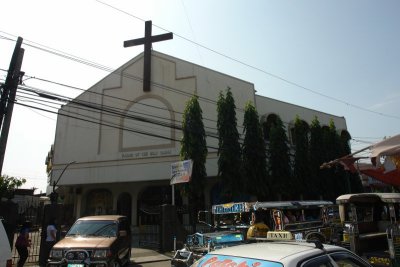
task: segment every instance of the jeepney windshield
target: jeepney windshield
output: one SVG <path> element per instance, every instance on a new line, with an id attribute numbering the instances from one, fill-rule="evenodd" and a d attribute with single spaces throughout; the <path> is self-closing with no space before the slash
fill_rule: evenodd
<path id="1" fill-rule="evenodd" d="M 399 221 L 400 207 L 399 203 L 378 203 L 370 204 L 372 203 L 353 204 L 347 203 L 341 205 L 340 209 L 342 213 L 340 213 L 342 221 L 349 222 L 353 221 L 362 222 L 385 221 Z M 354 206 L 352 209 L 352 204 Z"/>
<path id="2" fill-rule="evenodd" d="M 223 204 L 213 205 L 212 209 L 212 213 L 214 217 L 214 224 L 221 227 L 226 226 L 245 225 L 249 225 L 250 221 L 250 212 L 252 207 L 252 203 L 244 202 L 239 202 L 237 203 L 227 203 Z"/>
<path id="3" fill-rule="evenodd" d="M 400 193 L 359 193 L 357 194 L 350 194 L 342 195 L 337 198 L 336 203 L 339 204 L 339 211 L 341 222 L 348 222 L 354 221 L 362 222 L 375 222 L 379 221 L 388 222 L 395 222 L 399 220 L 400 208 Z"/>

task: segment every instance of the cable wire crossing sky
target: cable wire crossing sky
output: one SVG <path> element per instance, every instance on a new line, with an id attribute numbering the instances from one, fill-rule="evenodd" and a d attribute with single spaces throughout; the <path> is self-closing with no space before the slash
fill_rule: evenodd
<path id="1" fill-rule="evenodd" d="M 352 137 L 352 149 L 356 151 L 385 138 L 399 133 L 400 117 L 400 62 L 399 1 L 391 0 L 380 2 L 370 0 L 334 1 L 270 1 L 256 0 L 252 1 L 224 0 L 219 1 L 171 0 L 125 1 L 119 0 L 57 1 L 45 0 L 41 1 L 15 0 L 2 3 L 2 15 L 0 19 L 0 83 L 4 82 L 18 35 L 23 38 L 24 57 L 21 70 L 25 72 L 23 83 L 18 90 L 7 146 L 2 174 L 28 179 L 23 188 L 37 188 L 44 192 L 47 182 L 45 159 L 54 141 L 57 110 L 64 101 L 70 101 L 116 69 L 143 51 L 143 46 L 123 47 L 123 41 L 142 38 L 144 34 L 145 22 L 151 20 L 153 25 L 151 35 L 173 34 L 174 39 L 151 44 L 154 50 L 236 77 L 254 84 L 257 94 L 304 107 L 346 118 L 348 130 Z M 215 129 L 206 129 L 210 134 L 215 133 Z"/>

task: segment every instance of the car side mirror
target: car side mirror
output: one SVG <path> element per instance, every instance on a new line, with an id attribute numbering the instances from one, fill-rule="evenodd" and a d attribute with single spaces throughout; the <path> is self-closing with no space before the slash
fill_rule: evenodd
<path id="1" fill-rule="evenodd" d="M 124 237 L 128 236 L 127 235 L 127 231 L 125 230 L 120 230 L 119 232 L 119 236 Z"/>

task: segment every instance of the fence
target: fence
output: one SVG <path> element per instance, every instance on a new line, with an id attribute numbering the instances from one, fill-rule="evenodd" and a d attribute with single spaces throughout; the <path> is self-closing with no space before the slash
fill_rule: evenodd
<path id="1" fill-rule="evenodd" d="M 41 239 L 41 229 L 37 228 L 33 228 L 30 233 L 31 245 L 29 249 L 28 247 L 29 254 L 28 258 L 26 262 L 29 263 L 37 263 L 39 260 L 40 245 Z M 15 242 L 17 238 L 18 234 L 19 233 L 15 233 L 14 236 L 13 246 L 12 251 L 12 255 L 13 265 L 15 265 L 15 267 L 19 259 L 19 256 L 17 251 L 15 248 Z"/>
<path id="2" fill-rule="evenodd" d="M 160 226 L 158 225 L 142 225 L 140 226 L 139 227 L 139 247 L 158 249 L 160 248 Z"/>

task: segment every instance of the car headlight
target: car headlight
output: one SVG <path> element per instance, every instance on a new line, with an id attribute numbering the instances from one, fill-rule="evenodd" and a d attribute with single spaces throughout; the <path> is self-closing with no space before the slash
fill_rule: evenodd
<path id="1" fill-rule="evenodd" d="M 99 250 L 95 250 L 93 254 L 93 258 L 106 258 L 111 256 L 112 254 L 110 250 L 106 249 L 101 249 Z"/>
<path id="2" fill-rule="evenodd" d="M 61 249 L 52 249 L 50 253 L 50 257 L 56 259 L 61 259 L 63 255 L 63 253 Z"/>

